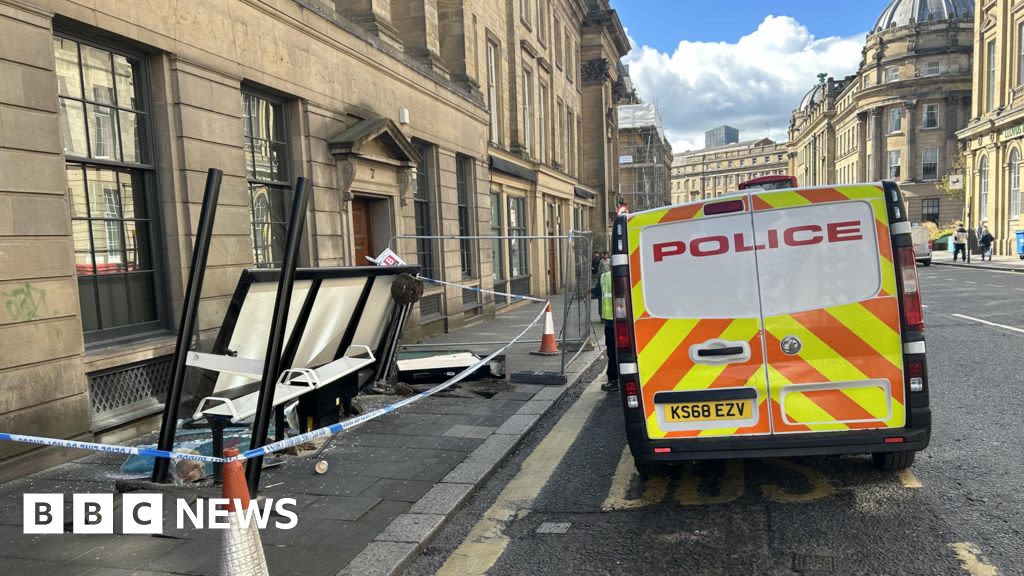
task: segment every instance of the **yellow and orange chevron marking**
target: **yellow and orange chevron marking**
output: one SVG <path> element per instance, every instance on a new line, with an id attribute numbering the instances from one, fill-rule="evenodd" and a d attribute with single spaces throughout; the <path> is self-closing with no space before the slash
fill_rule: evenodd
<path id="1" fill-rule="evenodd" d="M 904 426 L 905 422 L 902 352 L 895 274 L 884 193 L 879 185 L 859 185 L 828 188 L 764 192 L 743 198 L 743 211 L 761 211 L 829 202 L 864 201 L 873 206 L 882 282 L 878 294 L 864 301 L 833 307 L 764 318 L 764 347 L 760 319 L 668 319 L 651 317 L 644 304 L 640 265 L 639 236 L 643 226 L 704 217 L 704 202 L 629 215 L 627 231 L 632 285 L 631 297 L 643 401 L 649 437 L 658 438 L 804 432 Z M 727 387 L 750 387 L 758 391 L 760 421 L 751 427 L 676 431 L 660 430 L 653 400 L 656 392 Z M 689 348 L 714 338 L 748 342 L 752 357 L 747 363 L 715 366 L 694 363 L 689 357 Z M 797 335 L 804 345 L 795 356 L 782 353 L 780 341 L 788 335 Z M 877 382 L 887 380 L 889 392 Z"/>

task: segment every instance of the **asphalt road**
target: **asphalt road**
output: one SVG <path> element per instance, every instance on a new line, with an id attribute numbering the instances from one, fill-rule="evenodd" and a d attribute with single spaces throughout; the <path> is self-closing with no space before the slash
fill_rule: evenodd
<path id="1" fill-rule="evenodd" d="M 1024 574 L 1024 424 L 1024 275 L 934 266 L 921 268 L 934 425 L 931 446 L 919 455 L 911 473 L 879 473 L 864 456 L 709 462 L 674 467 L 666 477 L 642 483 L 623 454 L 625 441 L 618 398 L 600 392 L 596 384 L 578 387 L 548 415 L 508 461 L 407 570 L 405 574 L 732 574 L 997 575 Z M 1009 326 L 1020 332 L 983 323 L 978 320 Z"/>

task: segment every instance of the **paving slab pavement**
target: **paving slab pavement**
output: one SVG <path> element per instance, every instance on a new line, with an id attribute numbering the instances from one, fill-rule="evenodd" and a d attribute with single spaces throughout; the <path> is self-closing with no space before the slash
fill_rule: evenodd
<path id="1" fill-rule="evenodd" d="M 982 261 L 980 256 L 976 255 L 972 255 L 970 264 L 961 261 L 953 262 L 951 254 L 947 252 L 933 252 L 932 264 L 943 266 L 950 266 L 990 270 L 998 270 L 1019 272 L 1024 273 L 1024 259 L 1021 259 L 1017 256 L 993 256 L 991 260 L 987 260 Z"/>
<path id="2" fill-rule="evenodd" d="M 567 385 L 547 386 L 503 382 L 465 383 L 341 434 L 321 456 L 329 465 L 327 473 L 316 475 L 310 457 L 284 457 L 281 464 L 263 471 L 260 495 L 269 498 L 295 498 L 298 525 L 289 531 L 270 527 L 260 532 L 271 574 L 396 574 L 404 568 L 496 468 L 504 461 L 537 422 L 592 364 L 603 359 L 603 349 L 583 352 L 567 372 Z M 70 532 L 72 492 L 112 493 L 123 476 L 117 470 L 124 457 L 94 453 L 80 460 L 0 485 L 0 568 L 4 573 L 105 574 L 215 574 L 218 569 L 222 535 L 211 530 L 176 529 L 174 497 L 184 495 L 190 500 L 220 496 L 217 487 L 188 487 L 164 494 L 165 531 L 161 536 L 122 534 L 120 518 L 115 518 L 115 535 L 22 535 L 22 494 L 36 492 L 65 494 L 65 518 Z M 398 397 L 366 397 L 368 403 L 386 403 Z M 123 495 L 115 493 L 118 516 Z M 153 442 L 152 434 L 135 443 Z"/>

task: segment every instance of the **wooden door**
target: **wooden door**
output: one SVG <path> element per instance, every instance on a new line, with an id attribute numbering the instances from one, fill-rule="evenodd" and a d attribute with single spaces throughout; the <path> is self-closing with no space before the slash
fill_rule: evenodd
<path id="1" fill-rule="evenodd" d="M 355 266 L 366 266 L 371 264 L 367 257 L 374 257 L 373 248 L 372 227 L 370 217 L 370 209 L 369 202 L 365 199 L 356 197 L 352 199 L 351 206 L 353 225 L 353 238 L 355 249 Z"/>

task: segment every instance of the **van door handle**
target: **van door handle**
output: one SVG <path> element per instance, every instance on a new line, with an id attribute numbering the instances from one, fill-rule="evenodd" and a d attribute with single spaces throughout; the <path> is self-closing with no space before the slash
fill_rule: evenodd
<path id="1" fill-rule="evenodd" d="M 712 348 L 699 348 L 696 354 L 700 357 L 709 357 L 732 356 L 743 354 L 743 348 L 739 346 L 730 346 L 732 347 Z"/>
<path id="2" fill-rule="evenodd" d="M 697 344 L 691 345 L 689 351 L 690 358 L 694 363 L 716 365 L 747 362 L 751 356 L 750 344 L 745 341 L 729 341 L 716 338 Z"/>

